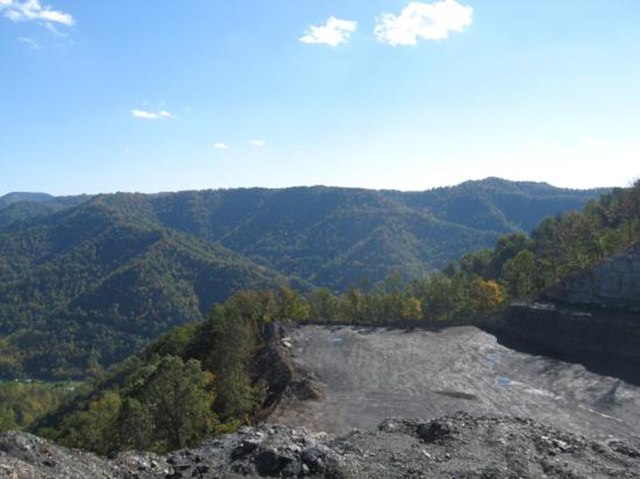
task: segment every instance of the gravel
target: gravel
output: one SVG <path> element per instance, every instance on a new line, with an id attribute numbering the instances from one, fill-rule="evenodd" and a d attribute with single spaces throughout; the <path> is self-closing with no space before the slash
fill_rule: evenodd
<path id="1" fill-rule="evenodd" d="M 478 415 L 505 415 L 530 418 L 597 440 L 626 439 L 637 440 L 640 429 L 640 388 L 616 378 L 596 374 L 579 365 L 518 352 L 499 344 L 494 336 L 473 327 L 452 328 L 439 332 L 312 326 L 301 326 L 289 332 L 293 359 L 298 367 L 311 373 L 324 385 L 324 400 L 304 401 L 294 398 L 284 399 L 271 417 L 270 422 L 338 434 L 345 434 L 357 428 L 373 428 L 387 417 L 421 417 L 429 419 L 464 411 Z"/>
<path id="2" fill-rule="evenodd" d="M 295 477 L 324 478 L 544 478 L 637 478 L 640 474 L 640 450 L 637 444 L 625 441 L 596 442 L 526 419 L 499 417 L 482 417 L 459 413 L 452 416 L 431 420 L 397 418 L 384 420 L 375 430 L 356 430 L 343 437 L 311 432 L 307 429 L 265 425 L 254 428 L 245 427 L 235 433 L 204 444 L 199 449 L 176 452 L 163 457 L 146 454 L 123 454 L 112 460 L 62 448 L 28 434 L 12 433 L 0 436 L 0 477 L 30 478 L 174 478 Z"/>

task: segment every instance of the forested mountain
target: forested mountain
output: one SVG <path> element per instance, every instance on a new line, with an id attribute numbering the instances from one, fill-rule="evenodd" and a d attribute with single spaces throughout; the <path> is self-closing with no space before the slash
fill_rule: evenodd
<path id="1" fill-rule="evenodd" d="M 88 195 L 57 197 L 42 193 L 11 193 L 4 196 L 0 197 L 0 226 L 45 216 L 49 214 L 79 205 L 89 200 L 92 197 Z"/>
<path id="2" fill-rule="evenodd" d="M 0 209 L 4 208 L 14 203 L 23 202 L 32 202 L 36 203 L 41 202 L 46 202 L 50 201 L 55 200 L 54 196 L 44 193 L 17 192 L 13 192 L 0 197 Z"/>
<path id="3" fill-rule="evenodd" d="M 544 217 L 571 210 L 579 210 L 586 201 L 605 193 L 609 189 L 581 190 L 559 189 L 546 183 L 530 182 L 514 182 L 496 178 L 489 178 L 479 181 L 469 181 L 453 187 L 438 188 L 422 193 L 403 193 L 396 197 L 412 207 L 425 207 L 437 218 L 470 227 L 486 230 L 493 230 L 505 233 L 521 230 L 527 232 L 533 230 Z"/>
<path id="4" fill-rule="evenodd" d="M 339 292 L 355 282 L 373 285 L 396 271 L 405 279 L 421 277 L 468 252 L 491 246 L 501 234 L 527 229 L 547 215 L 578 208 L 601 190 L 580 191 L 559 189 L 536 183 L 514 183 L 495 178 L 453 187 L 413 193 L 327 187 L 217 190 L 146 195 L 126 194 L 56 198 L 41 196 L 9 195 L 0 210 L 0 371 L 1 377 L 77 378 L 121 359 L 171 326 L 201 319 L 213 301 L 222 301 L 236 290 L 287 283 L 304 288 L 316 286 Z"/>
<path id="5" fill-rule="evenodd" d="M 212 302 L 223 300 L 240 288 L 273 286 L 288 279 L 220 246 L 147 223 L 132 223 L 115 211 L 97 203 L 88 203 L 79 207 L 51 215 L 40 221 L 0 232 L 0 333 L 3 337 L 0 347 L 0 371 L 3 376 L 76 377 L 124 358 L 146 342 L 174 325 L 200 320 Z"/>
<path id="6" fill-rule="evenodd" d="M 501 234 L 532 229 L 543 217 L 570 210 L 580 209 L 587 200 L 600 194 L 606 190 L 566 190 L 539 183 L 520 183 L 491 178 L 452 187 L 414 193 L 326 187 L 292 188 L 276 190 L 260 189 L 219 190 L 155 195 L 118 195 L 104 196 L 98 199 L 133 217 L 153 222 L 217 243 L 285 273 L 303 278 L 319 286 L 326 286 L 338 291 L 363 278 L 376 282 L 383 279 L 390 271 L 400 271 L 406 277 L 420 276 L 468 252 L 492 245 Z"/>

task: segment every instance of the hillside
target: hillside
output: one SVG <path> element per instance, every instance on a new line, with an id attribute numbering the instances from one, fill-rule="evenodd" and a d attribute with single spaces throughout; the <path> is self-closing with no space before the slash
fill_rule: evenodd
<path id="1" fill-rule="evenodd" d="M 277 190 L 259 189 L 220 190 L 151 195 L 110 195 L 99 199 L 131 216 L 160 224 L 217 243 L 287 274 L 303 278 L 318 286 L 325 286 L 338 291 L 363 278 L 374 283 L 383 279 L 392 271 L 400 271 L 406 277 L 419 277 L 469 252 L 491 246 L 501 234 L 518 231 L 529 231 L 545 217 L 572 210 L 579 210 L 588 200 L 598 196 L 606 190 L 571 190 L 555 188 L 546 184 L 513 182 L 491 178 L 448 188 L 439 188 L 419 193 L 323 187 L 291 188 Z"/>
<path id="2" fill-rule="evenodd" d="M 88 195 L 57 197 L 42 193 L 11 193 L 0 197 L 0 227 L 11 224 L 38 218 L 79 205 L 89 200 L 92 197 Z"/>
<path id="3" fill-rule="evenodd" d="M 173 326 L 191 321 L 199 321 L 212 303 L 223 300 L 235 291 L 251 287 L 273 286 L 287 279 L 263 266 L 257 265 L 218 245 L 207 243 L 180 233 L 148 224 L 130 222 L 114 211 L 94 203 L 47 216 L 43 221 L 0 233 L 0 333 L 3 337 L 0 347 L 0 373 L 5 377 L 22 376 L 48 378 L 78 377 L 123 359 L 149 340 Z"/>
<path id="4" fill-rule="evenodd" d="M 210 306 L 239 290 L 291 282 L 305 289 L 313 285 L 341 292 L 354 283 L 374 285 L 396 271 L 406 278 L 419 278 L 471 251 L 490 246 L 501 234 L 528 228 L 535 218 L 580 207 L 601 190 L 579 191 L 558 189 L 547 185 L 490 179 L 419 193 L 319 187 L 274 190 L 260 189 L 217 190 L 146 195 L 130 194 L 67 197 L 21 194 L 5 195 L 0 212 L 0 355 L 0 377 L 75 378 L 111 365 L 174 325 L 200 320 Z"/>

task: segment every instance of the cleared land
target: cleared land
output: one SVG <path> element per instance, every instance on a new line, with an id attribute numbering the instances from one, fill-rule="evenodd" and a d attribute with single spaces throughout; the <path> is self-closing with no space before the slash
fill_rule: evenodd
<path id="1" fill-rule="evenodd" d="M 374 428 L 384 419 L 390 417 L 416 417 L 431 419 L 461 411 L 484 415 L 506 415 L 526 417 L 595 439 L 640 438 L 640 389 L 615 378 L 599 375 L 586 370 L 583 366 L 517 352 L 499 344 L 494 336 L 472 327 L 452 328 L 441 332 L 407 331 L 342 327 L 303 326 L 291 331 L 291 351 L 296 364 L 314 374 L 326 387 L 326 399 L 319 401 L 285 400 L 271 417 L 272 422 L 342 435 L 356 428 Z"/>

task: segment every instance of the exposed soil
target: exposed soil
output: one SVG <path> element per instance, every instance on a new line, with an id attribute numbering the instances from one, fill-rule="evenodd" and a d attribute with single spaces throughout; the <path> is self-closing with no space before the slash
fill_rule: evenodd
<path id="1" fill-rule="evenodd" d="M 638 439 L 640 432 L 640 388 L 613 377 L 602 376 L 586 370 L 583 366 L 518 352 L 498 344 L 495 337 L 473 327 L 452 328 L 439 332 L 369 329 L 346 327 L 300 326 L 290 332 L 291 355 L 299 368 L 308 371 L 325 384 L 325 399 L 305 401 L 294 398 L 284 398 L 270 418 L 271 422 L 343 435 L 357 428 L 373 428 L 387 417 L 410 417 L 435 418 L 461 411 L 482 415 L 505 415 L 530 418 L 592 439 L 607 440 L 617 438 Z"/>

